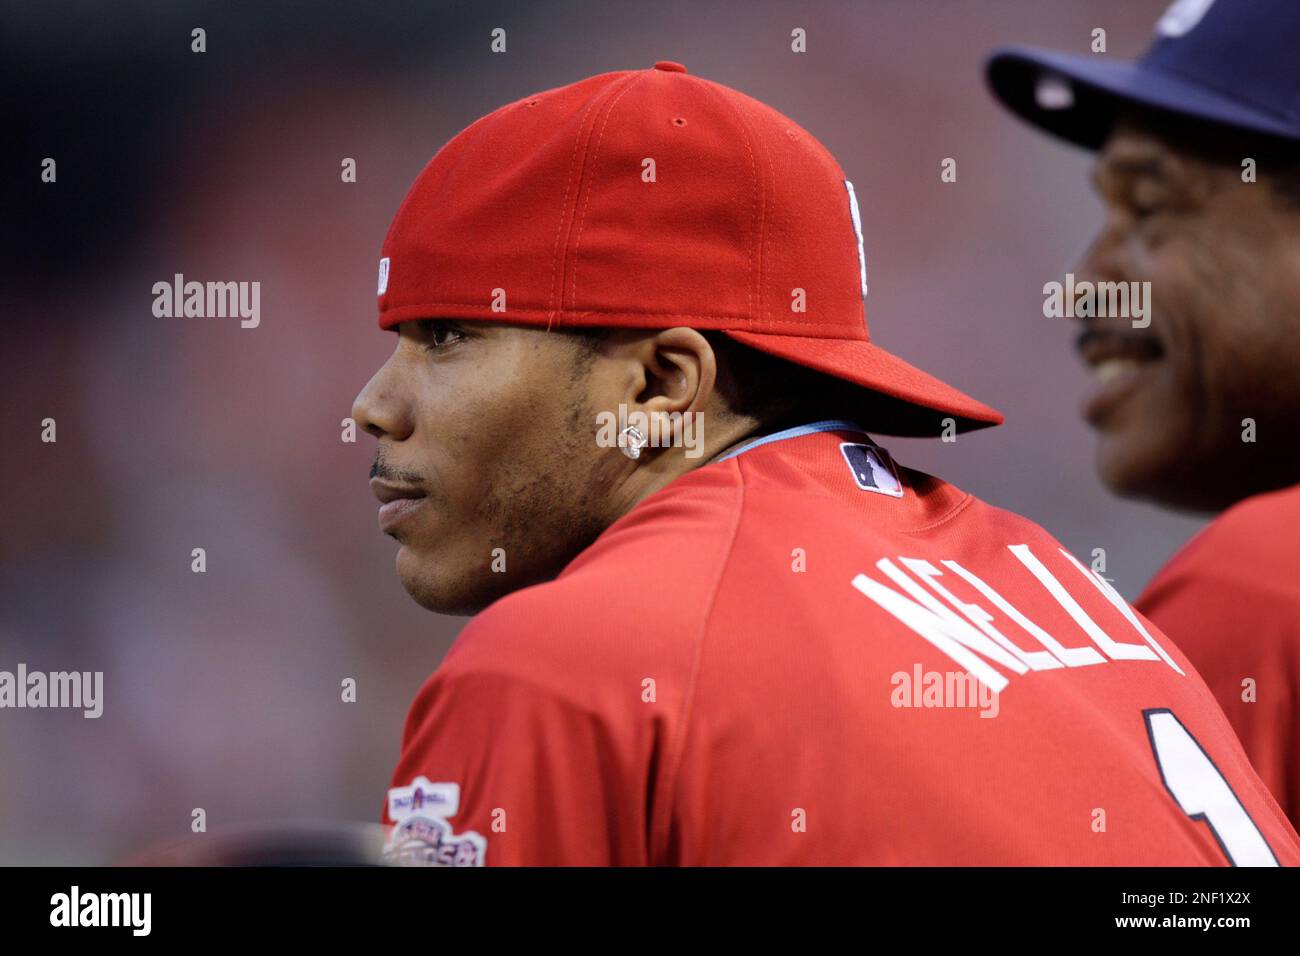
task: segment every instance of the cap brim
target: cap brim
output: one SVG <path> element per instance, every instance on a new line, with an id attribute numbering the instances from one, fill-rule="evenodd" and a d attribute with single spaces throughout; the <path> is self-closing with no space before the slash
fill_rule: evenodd
<path id="1" fill-rule="evenodd" d="M 868 341 L 778 335 L 726 330 L 727 336 L 758 350 L 860 386 L 865 390 L 857 417 L 863 426 L 874 432 L 909 437 L 937 436 L 945 430 L 945 419 L 951 419 L 958 433 L 1003 423 L 1003 415 Z M 854 410 L 845 410 L 846 417 L 853 417 Z"/>
<path id="2" fill-rule="evenodd" d="M 1295 139 L 1295 130 L 1286 122 L 1198 84 L 1140 63 L 1111 62 L 1095 57 L 1024 48 L 1012 47 L 995 50 L 987 62 L 986 79 L 995 96 L 1014 113 L 1046 132 L 1089 149 L 1099 149 L 1111 129 L 1118 113 L 1127 106 L 1136 105 L 1264 134 Z M 1061 105 L 1044 104 L 1040 96 L 1040 81 L 1053 76 L 1069 84 L 1071 96 Z"/>

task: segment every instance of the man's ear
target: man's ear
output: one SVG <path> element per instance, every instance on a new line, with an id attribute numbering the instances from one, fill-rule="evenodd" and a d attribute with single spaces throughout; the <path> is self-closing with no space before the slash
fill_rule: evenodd
<path id="1" fill-rule="evenodd" d="M 717 359 L 711 344 L 699 331 L 684 327 L 676 327 L 658 332 L 648 342 L 642 357 L 645 379 L 644 391 L 635 399 L 648 415 L 705 412 L 711 402 L 717 380 Z"/>

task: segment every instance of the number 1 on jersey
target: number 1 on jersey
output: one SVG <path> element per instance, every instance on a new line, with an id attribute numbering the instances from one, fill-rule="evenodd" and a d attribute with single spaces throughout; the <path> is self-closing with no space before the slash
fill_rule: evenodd
<path id="1" fill-rule="evenodd" d="M 1270 847 L 1226 780 L 1198 742 L 1169 709 L 1152 709 L 1143 712 L 1158 768 L 1165 786 L 1183 811 L 1192 819 L 1205 821 L 1233 866 L 1279 866 Z"/>

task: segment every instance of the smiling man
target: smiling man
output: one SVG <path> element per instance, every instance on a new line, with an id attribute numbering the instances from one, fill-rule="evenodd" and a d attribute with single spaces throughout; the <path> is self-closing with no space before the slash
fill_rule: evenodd
<path id="1" fill-rule="evenodd" d="M 864 231 L 854 189 L 825 148 L 790 119 L 744 95 L 663 61 L 651 69 L 604 74 L 506 104 L 453 138 L 420 173 L 386 236 L 380 265 L 379 326 L 396 334 L 396 350 L 357 397 L 353 416 L 379 443 L 371 480 L 405 589 L 429 610 L 476 614 L 412 704 L 383 814 L 393 860 L 437 864 L 1296 864 L 1300 843 L 1256 776 L 1208 690 L 1164 638 L 1038 526 L 894 461 L 865 431 L 929 436 L 998 424 L 1000 414 L 885 351 L 867 336 Z"/>
<path id="2" fill-rule="evenodd" d="M 987 74 L 994 91 L 1013 111 L 1051 133 L 1098 152 L 1092 180 L 1104 204 L 1106 218 L 1077 272 L 1084 281 L 1149 283 L 1153 308 L 1148 324 L 1117 317 L 1083 320 L 1077 348 L 1098 378 L 1083 413 L 1098 433 L 1098 471 L 1114 491 L 1182 509 L 1223 513 L 1166 566 L 1138 601 L 1138 606 L 1175 639 L 1213 689 L 1261 774 L 1293 821 L 1300 821 L 1300 468 L 1300 54 L 1300 7 L 1288 0 L 1180 0 L 1159 20 L 1156 43 L 1138 64 L 1113 64 L 1104 58 L 1012 49 L 994 55 Z"/>
<path id="3" fill-rule="evenodd" d="M 1098 464 L 1103 478 L 1120 493 L 1157 500 L 1180 508 L 1217 511 L 1254 494 L 1293 485 L 1300 477 L 1295 448 L 1300 435 L 1300 379 L 1296 375 L 1300 340 L 1300 154 L 1288 155 L 1275 144 L 1162 114 L 1129 109 L 1099 152 L 1092 179 L 1106 206 L 1106 221 L 1077 272 L 1098 281 L 1150 283 L 1158 314 L 1144 329 L 1122 317 L 1085 319 L 1077 341 L 1080 356 L 1096 371 L 1098 384 L 1083 413 L 1099 434 Z M 1264 168 L 1256 189 L 1242 182 L 1242 157 L 1249 157 Z"/>

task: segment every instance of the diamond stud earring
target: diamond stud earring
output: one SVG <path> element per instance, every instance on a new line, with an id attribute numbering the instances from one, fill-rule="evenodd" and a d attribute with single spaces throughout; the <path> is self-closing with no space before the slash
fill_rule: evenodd
<path id="1" fill-rule="evenodd" d="M 639 459 L 642 449 L 647 446 L 648 441 L 642 432 L 635 426 L 628 425 L 619 434 L 619 446 L 623 453 L 630 459 L 635 460 Z"/>

